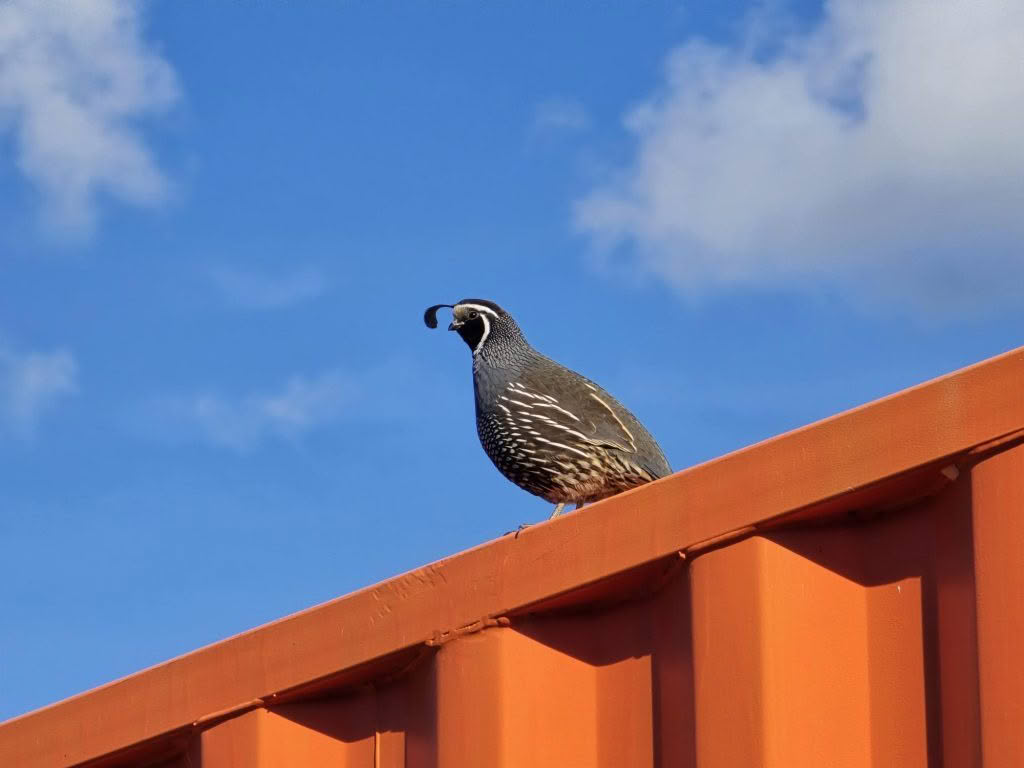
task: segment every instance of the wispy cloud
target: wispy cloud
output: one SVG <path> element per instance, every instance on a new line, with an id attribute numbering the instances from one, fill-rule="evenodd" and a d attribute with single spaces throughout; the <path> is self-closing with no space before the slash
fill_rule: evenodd
<path id="1" fill-rule="evenodd" d="M 359 383 L 336 369 L 314 377 L 292 376 L 280 389 L 234 396 L 213 392 L 206 392 L 185 396 L 161 396 L 148 401 L 133 418 L 137 428 L 144 428 L 154 439 L 176 441 L 199 441 L 240 451 L 251 450 L 268 441 L 278 439 L 293 440 L 336 420 L 354 400 Z"/>
<path id="2" fill-rule="evenodd" d="M 286 274 L 269 274 L 247 269 L 221 265 L 210 269 L 209 276 L 228 302 L 236 306 L 251 309 L 273 309 L 287 307 L 321 295 L 327 290 L 328 282 L 320 271 L 311 267 L 305 267 Z"/>
<path id="3" fill-rule="evenodd" d="M 566 99 L 552 99 L 540 103 L 536 108 L 533 119 L 532 128 L 534 135 L 547 135 L 555 133 L 574 133 L 587 129 L 590 125 L 590 118 L 585 108 L 578 102 Z"/>
<path id="4" fill-rule="evenodd" d="M 97 196 L 102 192 L 133 205 L 155 205 L 166 199 L 170 188 L 141 135 L 140 118 L 169 109 L 179 97 L 174 71 L 158 52 L 142 39 L 139 1 L 131 0 L 7 0 L 0 4 L 0 130 L 12 133 L 17 167 L 44 194 L 46 219 L 63 235 L 81 236 L 89 233 L 95 224 Z"/>
<path id="5" fill-rule="evenodd" d="M 123 412 L 124 426 L 141 437 L 167 443 L 203 443 L 244 453 L 275 442 L 299 442 L 306 436 L 340 423 L 372 423 L 379 426 L 397 420 L 406 424 L 405 411 L 415 410 L 415 402 L 408 397 L 408 383 L 423 377 L 409 360 L 396 357 L 367 368 L 350 370 L 335 367 L 314 375 L 294 374 L 277 386 L 261 387 L 242 392 L 211 388 L 185 393 L 161 393 L 131 405 Z"/>
<path id="6" fill-rule="evenodd" d="M 671 53 L 664 87 L 628 115 L 627 125 L 638 141 L 634 162 L 577 203 L 575 221 L 579 230 L 592 236 L 602 252 L 623 255 L 629 264 L 665 279 L 691 295 L 728 284 L 833 283 L 855 298 L 888 300 L 930 311 L 968 308 L 1024 300 L 1024 151 L 1024 79 L 1020 75 L 1024 6 L 1016 0 L 834 0 L 826 5 L 824 19 L 807 33 L 785 25 L 754 23 L 747 43 L 730 49 L 693 40 Z"/>
<path id="7" fill-rule="evenodd" d="M 21 438 L 28 438 L 32 436 L 43 413 L 50 408 L 60 399 L 77 391 L 77 365 L 71 353 L 65 349 L 49 353 L 37 353 L 17 354 L 0 343 L 0 434 L 7 432 Z"/>

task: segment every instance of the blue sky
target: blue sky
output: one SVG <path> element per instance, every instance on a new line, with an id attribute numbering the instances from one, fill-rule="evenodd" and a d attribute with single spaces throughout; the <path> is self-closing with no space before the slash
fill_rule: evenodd
<path id="1" fill-rule="evenodd" d="M 0 6 L 0 585 L 0 718 L 9 717 L 465 548 L 547 514 L 549 506 L 509 485 L 489 464 L 474 435 L 469 354 L 457 337 L 422 327 L 423 307 L 471 296 L 493 298 L 514 313 L 534 346 L 602 383 L 644 419 L 678 470 L 1017 346 L 1023 341 L 1024 78 L 1018 77 L 1024 7 L 1012 0 L 796 3 L 612 3 L 169 2 L 10 0 Z"/>

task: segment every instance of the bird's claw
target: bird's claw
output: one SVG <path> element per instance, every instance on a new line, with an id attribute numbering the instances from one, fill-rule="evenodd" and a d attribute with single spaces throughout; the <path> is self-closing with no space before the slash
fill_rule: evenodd
<path id="1" fill-rule="evenodd" d="M 504 535 L 514 534 L 514 538 L 518 538 L 519 534 L 525 529 L 533 525 L 533 523 L 521 523 L 517 528 L 513 530 L 507 531 Z"/>

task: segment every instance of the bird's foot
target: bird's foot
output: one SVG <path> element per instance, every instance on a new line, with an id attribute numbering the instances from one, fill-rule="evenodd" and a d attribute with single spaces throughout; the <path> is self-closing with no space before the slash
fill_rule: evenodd
<path id="1" fill-rule="evenodd" d="M 518 538 L 521 532 L 527 528 L 533 525 L 533 523 L 521 523 L 516 529 L 508 531 L 505 535 L 514 534 L 514 538 Z"/>
<path id="2" fill-rule="evenodd" d="M 515 538 L 518 538 L 519 534 L 526 528 L 534 524 L 532 523 L 522 523 L 513 531 L 507 531 L 504 535 L 515 533 Z M 566 505 L 565 503 L 559 503 L 554 509 L 549 519 L 553 519 L 561 515 Z M 583 505 L 577 505 L 577 509 Z"/>

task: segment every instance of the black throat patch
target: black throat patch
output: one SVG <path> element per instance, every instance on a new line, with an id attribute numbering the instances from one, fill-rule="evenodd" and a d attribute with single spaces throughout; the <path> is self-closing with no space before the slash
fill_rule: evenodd
<path id="1" fill-rule="evenodd" d="M 457 332 L 470 348 L 474 352 L 488 332 L 489 324 L 489 319 L 482 315 L 473 319 L 465 321 L 461 326 L 457 328 Z"/>

